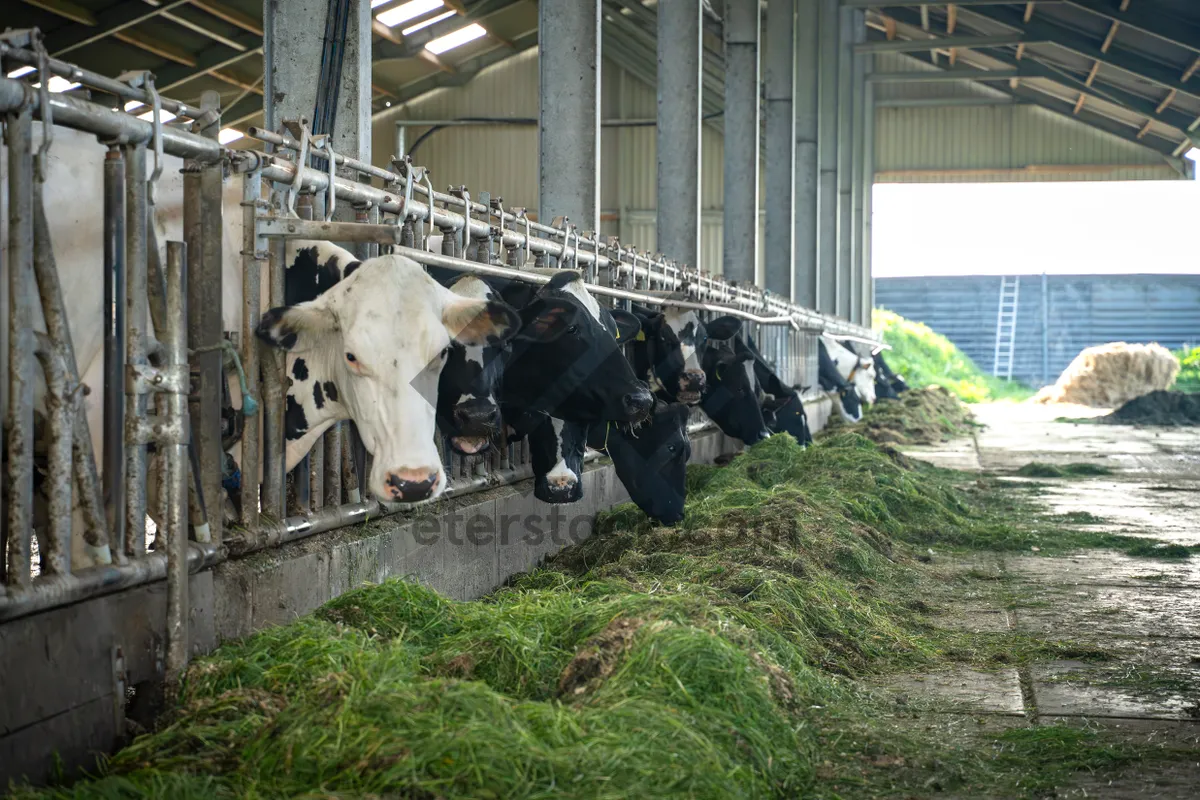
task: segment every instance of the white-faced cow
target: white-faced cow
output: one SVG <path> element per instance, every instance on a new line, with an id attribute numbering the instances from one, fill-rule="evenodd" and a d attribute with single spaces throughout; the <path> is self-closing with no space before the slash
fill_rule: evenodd
<path id="1" fill-rule="evenodd" d="M 829 357 L 835 368 L 844 380 L 854 386 L 861 401 L 872 405 L 876 400 L 875 387 L 875 366 L 872 358 L 865 358 L 826 335 L 821 335 L 821 341 L 825 346 Z"/>
<path id="2" fill-rule="evenodd" d="M 294 382 L 288 392 L 286 470 L 292 469 L 333 422 L 353 418 L 366 448 L 375 456 L 367 485 L 378 498 L 411 503 L 439 496 L 446 487 L 445 473 L 434 442 L 438 382 L 453 341 L 468 347 L 502 343 L 517 331 L 519 321 L 515 311 L 501 301 L 462 297 L 433 281 L 419 264 L 403 256 L 389 255 L 367 260 L 316 299 L 267 311 L 263 316 L 256 333 L 265 342 L 288 351 L 288 372 Z"/>
<path id="3" fill-rule="evenodd" d="M 823 390 L 830 392 L 837 392 L 840 401 L 836 404 L 840 415 L 846 422 L 854 423 L 861 420 L 863 411 L 860 398 L 854 386 L 845 379 L 830 356 L 823 339 L 818 339 L 818 383 Z"/>

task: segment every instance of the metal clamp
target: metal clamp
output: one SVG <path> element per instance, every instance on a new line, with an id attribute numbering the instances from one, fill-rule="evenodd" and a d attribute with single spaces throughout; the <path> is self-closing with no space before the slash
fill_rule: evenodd
<path id="1" fill-rule="evenodd" d="M 332 148 L 332 136 L 326 133 L 322 138 L 322 144 L 318 147 L 327 154 L 328 168 L 328 184 L 326 201 L 325 222 L 332 221 L 336 203 L 336 188 L 335 184 L 336 168 L 336 156 Z"/>
<path id="2" fill-rule="evenodd" d="M 429 251 L 431 239 L 434 234 L 435 223 L 434 222 L 434 194 L 431 183 L 429 169 L 424 167 L 422 177 L 427 190 L 428 206 L 428 216 L 429 228 L 427 236 L 425 238 L 425 249 Z"/>
<path id="3" fill-rule="evenodd" d="M 284 120 L 284 127 L 295 127 L 299 129 L 300 148 L 298 154 L 295 171 L 287 192 L 285 207 L 290 216 L 298 218 L 298 214 L 296 210 L 296 202 L 303 185 L 303 173 L 308 160 L 310 144 L 310 135 L 307 120 L 302 118 L 298 120 Z"/>

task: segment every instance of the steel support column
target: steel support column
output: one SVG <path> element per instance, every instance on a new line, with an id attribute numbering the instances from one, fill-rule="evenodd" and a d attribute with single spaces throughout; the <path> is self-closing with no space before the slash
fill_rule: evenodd
<path id="1" fill-rule="evenodd" d="M 836 163 L 837 177 L 836 250 L 836 302 L 832 312 L 847 320 L 850 316 L 851 265 L 852 261 L 852 180 L 853 158 L 853 39 L 854 9 L 840 7 L 837 18 L 837 69 L 837 137 L 839 145 Z"/>
<path id="2" fill-rule="evenodd" d="M 695 0 L 659 0 L 657 7 L 657 221 L 656 225 L 657 249 L 671 258 L 694 267 L 699 266 L 700 242 L 700 150 L 702 45 L 701 4 Z"/>
<path id="3" fill-rule="evenodd" d="M 766 136 L 765 151 L 766 173 L 765 288 L 790 300 L 792 293 L 792 278 L 794 254 L 795 120 L 793 101 L 795 66 L 795 0 L 771 0 L 768 10 L 766 41 Z"/>
<path id="4" fill-rule="evenodd" d="M 599 144 L 601 59 L 600 30 L 600 0 L 542 0 L 538 5 L 539 107 L 539 220 L 549 223 L 557 216 L 566 216 L 582 230 L 599 231 Z"/>
<path id="5" fill-rule="evenodd" d="M 806 307 L 816 308 L 818 303 L 818 243 L 817 226 L 819 174 L 818 145 L 820 77 L 819 40 L 820 0 L 796 0 L 796 65 L 794 103 L 795 125 L 794 243 L 793 300 Z"/>
<path id="6" fill-rule="evenodd" d="M 760 135 L 759 82 L 759 40 L 761 28 L 761 13 L 759 0 L 728 0 L 725 11 L 724 34 L 726 68 L 724 126 L 724 193 L 722 266 L 724 276 L 730 280 L 754 283 L 758 259 L 758 232 Z"/>
<path id="7" fill-rule="evenodd" d="M 861 238 L 862 258 L 862 324 L 869 327 L 871 323 L 874 304 L 874 283 L 872 263 L 872 229 L 873 188 L 875 176 L 875 112 L 874 85 L 864 80 L 863 105 L 863 162 L 862 179 L 863 205 Z M 872 68 L 873 56 L 868 55 L 865 69 L 868 76 Z"/>
<path id="8" fill-rule="evenodd" d="M 817 310 L 831 314 L 837 311 L 837 216 L 838 193 L 837 178 L 838 154 L 838 0 L 820 0 L 819 29 L 819 93 L 818 148 L 819 171 L 817 241 L 818 255 Z"/>
<path id="9" fill-rule="evenodd" d="M 864 111 L 865 67 L 867 56 L 852 51 L 851 106 L 852 117 L 851 130 L 851 227 L 848 233 L 850 244 L 850 260 L 848 304 L 847 313 L 852 322 L 862 324 L 863 266 L 863 215 L 864 211 L 863 188 Z M 851 11 L 853 41 L 857 44 L 865 41 L 865 21 L 862 11 Z"/>

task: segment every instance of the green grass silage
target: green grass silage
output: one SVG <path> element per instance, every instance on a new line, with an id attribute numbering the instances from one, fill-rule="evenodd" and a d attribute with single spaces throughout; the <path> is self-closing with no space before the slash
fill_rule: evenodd
<path id="1" fill-rule="evenodd" d="M 1200 346 L 1189 349 L 1181 350 L 1174 353 L 1180 362 L 1181 369 L 1172 388 L 1178 391 L 1190 393 L 1200 393 Z"/>
<path id="2" fill-rule="evenodd" d="M 933 331 L 923 323 L 911 321 L 885 309 L 876 309 L 873 313 L 873 327 L 882 333 L 884 341 L 893 348 L 883 353 L 889 366 L 898 374 L 903 376 L 911 387 L 942 386 L 965 402 L 972 403 L 1007 399 L 1024 400 L 1034 394 L 1029 388 L 1015 381 L 1007 381 L 985 374 L 976 364 L 945 337 Z"/>
<path id="3" fill-rule="evenodd" d="M 823 796 L 874 796 L 876 765 L 886 764 L 886 782 L 919 787 L 933 772 L 944 786 L 1007 786 L 1020 777 L 987 751 L 955 754 L 940 743 L 877 729 L 875 700 L 852 678 L 961 660 L 983 667 L 1071 653 L 1057 644 L 1011 634 L 938 630 L 925 615 L 944 581 L 912 557 L 930 546 L 1028 550 L 1030 544 L 1072 546 L 1071 532 L 1034 519 L 1026 504 L 963 475 L 917 464 L 850 431 L 802 451 L 789 436 L 772 436 L 724 467 L 693 466 L 686 524 L 678 528 L 654 527 L 630 505 L 603 516 L 597 534 L 478 602 L 452 602 L 416 584 L 397 580 L 348 592 L 307 618 L 226 645 L 193 665 L 181 687 L 178 708 L 166 724 L 109 759 L 95 780 L 55 791 L 18 791 L 17 797 L 625 798 L 630 797 L 738 798 Z"/>

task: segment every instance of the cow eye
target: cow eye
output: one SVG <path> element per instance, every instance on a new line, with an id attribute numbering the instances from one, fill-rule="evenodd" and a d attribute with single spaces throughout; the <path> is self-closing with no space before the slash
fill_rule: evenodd
<path id="1" fill-rule="evenodd" d="M 347 352 L 345 356 L 348 362 L 353 363 L 357 363 L 357 358 L 353 353 Z"/>
<path id="2" fill-rule="evenodd" d="M 678 452 L 678 445 L 673 444 L 668 446 L 668 451 L 673 454 Z"/>
<path id="3" fill-rule="evenodd" d="M 579 333 L 579 326 L 576 324 L 571 324 L 567 329 L 567 333 L 573 335 Z"/>

